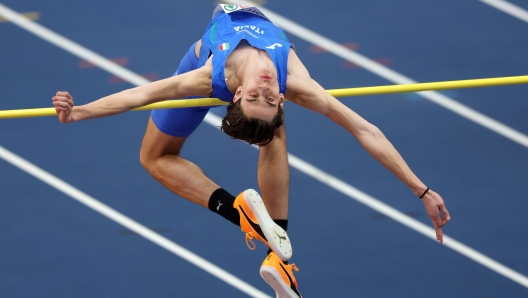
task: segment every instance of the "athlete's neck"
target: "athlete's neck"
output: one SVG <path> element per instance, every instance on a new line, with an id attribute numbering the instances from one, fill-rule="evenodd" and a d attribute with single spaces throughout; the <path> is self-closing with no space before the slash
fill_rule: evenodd
<path id="1" fill-rule="evenodd" d="M 264 75 L 271 77 L 273 81 L 277 81 L 277 76 L 276 69 L 271 59 L 265 50 L 260 50 L 251 46 L 243 40 L 229 56 L 225 65 L 225 73 L 226 83 L 230 91 L 233 92 L 240 86 L 244 86 L 247 79 L 252 77 L 256 77 Z"/>

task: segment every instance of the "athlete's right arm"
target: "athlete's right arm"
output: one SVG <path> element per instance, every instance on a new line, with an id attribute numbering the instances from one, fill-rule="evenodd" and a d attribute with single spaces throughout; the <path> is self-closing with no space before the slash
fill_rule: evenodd
<path id="1" fill-rule="evenodd" d="M 416 196 L 421 197 L 427 213 L 431 219 L 436 232 L 437 239 L 442 243 L 443 239 L 442 228 L 451 218 L 446 208 L 442 197 L 437 193 L 428 189 L 425 185 L 412 171 L 399 153 L 380 130 L 331 95 L 311 77 L 306 69 L 294 52 L 289 56 L 288 77 L 288 82 L 286 98 L 299 105 L 319 113 L 327 117 L 350 132 L 358 141 L 365 150 L 410 188 Z"/>
<path id="2" fill-rule="evenodd" d="M 211 73 L 207 64 L 206 66 L 184 74 L 157 81 L 144 85 L 119 92 L 102 98 L 85 105 L 78 106 L 74 106 L 73 97 L 67 92 L 58 91 L 52 100 L 60 121 L 63 123 L 69 123 L 89 119 L 109 116 L 121 113 L 146 105 L 156 102 L 173 98 L 184 98 L 192 95 L 203 96 L 210 96 L 212 91 L 211 82 Z"/>

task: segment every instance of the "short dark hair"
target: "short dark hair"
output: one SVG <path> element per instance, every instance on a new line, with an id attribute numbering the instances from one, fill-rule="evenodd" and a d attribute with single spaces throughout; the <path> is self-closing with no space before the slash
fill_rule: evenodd
<path id="1" fill-rule="evenodd" d="M 223 119 L 222 122 L 221 130 L 234 139 L 239 139 L 251 144 L 255 144 L 262 146 L 269 144 L 273 139 L 275 129 L 279 127 L 283 124 L 283 109 L 279 104 L 277 113 L 270 122 L 264 120 L 248 117 L 244 113 L 241 106 L 241 99 L 233 103 L 232 102 L 228 105 L 226 115 Z"/>

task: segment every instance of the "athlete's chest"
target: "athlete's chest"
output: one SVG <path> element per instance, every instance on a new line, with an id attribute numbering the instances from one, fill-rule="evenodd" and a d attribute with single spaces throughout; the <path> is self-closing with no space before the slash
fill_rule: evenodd
<path id="1" fill-rule="evenodd" d="M 227 56 L 225 63 L 225 68 L 236 68 L 240 66 L 240 64 L 244 63 L 248 61 L 257 61 L 267 60 L 272 63 L 271 57 L 266 50 L 261 49 L 254 47 L 249 44 L 247 40 L 241 40 L 237 45 L 233 51 Z"/>

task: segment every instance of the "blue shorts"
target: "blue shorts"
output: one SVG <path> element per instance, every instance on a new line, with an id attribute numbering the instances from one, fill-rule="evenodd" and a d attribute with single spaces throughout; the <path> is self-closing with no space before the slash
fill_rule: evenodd
<path id="1" fill-rule="evenodd" d="M 183 108 L 167 109 L 153 110 L 151 113 L 151 117 L 154 123 L 159 130 L 166 134 L 177 137 L 187 137 L 196 129 L 203 120 L 211 107 L 193 107 L 189 108 Z M 172 75 L 174 76 L 191 71 L 197 68 L 199 59 L 196 56 L 194 50 L 197 43 L 194 43 L 181 61 L 177 71 Z M 188 98 L 197 98 L 196 96 Z"/>

